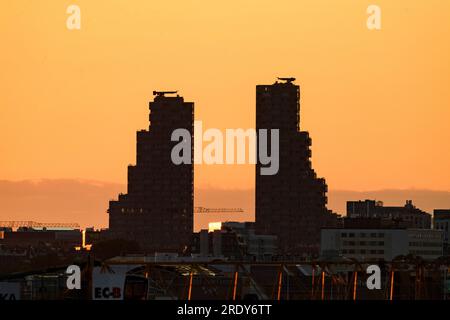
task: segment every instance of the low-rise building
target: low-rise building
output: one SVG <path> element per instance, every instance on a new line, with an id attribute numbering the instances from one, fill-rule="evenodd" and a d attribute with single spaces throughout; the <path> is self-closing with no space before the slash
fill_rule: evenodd
<path id="1" fill-rule="evenodd" d="M 449 236 L 450 214 L 450 209 L 436 209 L 434 210 L 433 221 L 433 228 L 437 230 L 441 230 L 443 233 L 443 247 L 444 255 L 450 255 L 449 244 Z"/>
<path id="2" fill-rule="evenodd" d="M 8 246 L 34 246 L 40 244 L 51 244 L 57 246 L 71 248 L 75 246 L 80 246 L 82 241 L 82 234 L 80 230 L 43 230 L 25 229 L 23 228 L 16 231 L 2 231 L 0 234 L 0 244 Z"/>
<path id="3" fill-rule="evenodd" d="M 225 222 L 221 224 L 220 229 L 211 231 L 206 230 L 202 230 L 198 233 L 194 233 L 193 242 L 193 252 L 198 253 L 203 256 L 221 256 L 231 260 L 262 261 L 271 260 L 277 251 L 277 240 L 276 236 L 270 235 L 263 235 L 255 234 L 254 222 Z"/>
<path id="4" fill-rule="evenodd" d="M 271 235 L 255 234 L 255 224 L 252 222 L 226 222 L 223 224 L 223 228 L 234 231 L 237 235 L 239 244 L 244 250 L 248 256 L 252 257 L 253 260 L 270 260 L 277 252 L 277 236 Z"/>
<path id="5" fill-rule="evenodd" d="M 443 255 L 443 236 L 442 231 L 429 229 L 383 228 L 327 228 L 321 230 L 321 257 L 331 257 L 340 256 L 349 258 L 353 258 L 360 261 L 377 260 L 391 261 L 401 255 L 405 256 L 411 254 L 422 258 L 426 260 L 433 260 Z"/>

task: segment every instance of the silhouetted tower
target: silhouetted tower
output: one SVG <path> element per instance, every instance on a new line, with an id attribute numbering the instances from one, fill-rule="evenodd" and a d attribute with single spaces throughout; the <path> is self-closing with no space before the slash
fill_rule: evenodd
<path id="1" fill-rule="evenodd" d="M 150 104 L 150 125 L 148 130 L 137 131 L 137 153 L 136 166 L 128 166 L 128 193 L 119 195 L 118 201 L 110 201 L 109 208 L 109 223 L 110 231 L 113 237 L 136 241 L 148 252 L 162 251 L 183 252 L 189 248 L 193 230 L 193 142 L 191 149 L 191 164 L 174 165 L 171 159 L 171 151 L 173 146 L 179 142 L 171 142 L 171 135 L 174 129 L 185 128 L 193 135 L 194 111 L 194 102 L 185 102 L 181 96 L 165 96 L 165 94 L 174 92 L 153 92 L 156 96 Z"/>
<path id="2" fill-rule="evenodd" d="M 277 235 L 281 252 L 288 253 L 317 253 L 320 245 L 320 227 L 327 225 L 334 225 L 337 217 L 326 209 L 327 197 L 326 198 L 327 186 L 324 178 L 318 178 L 311 166 L 311 139 L 308 132 L 300 131 L 300 86 L 293 84 L 294 78 L 280 78 L 281 82 L 276 82 L 272 85 L 257 85 L 256 90 L 256 129 L 279 129 L 280 138 L 279 145 L 279 172 L 275 175 L 260 175 L 260 165 L 259 160 L 256 166 L 256 227 L 258 233 Z"/>

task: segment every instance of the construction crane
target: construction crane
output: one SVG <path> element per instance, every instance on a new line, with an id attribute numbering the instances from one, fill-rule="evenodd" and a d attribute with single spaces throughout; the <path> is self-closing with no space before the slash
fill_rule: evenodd
<path id="1" fill-rule="evenodd" d="M 8 228 L 15 229 L 23 227 L 30 228 L 38 228 L 57 229 L 61 228 L 74 229 L 80 229 L 80 228 L 79 224 L 75 223 L 41 223 L 33 221 L 0 221 L 0 228 Z"/>
<path id="2" fill-rule="evenodd" d="M 194 207 L 194 213 L 242 213 L 245 211 L 241 208 L 212 208 L 198 207 Z"/>
<path id="3" fill-rule="evenodd" d="M 176 91 L 153 91 L 153 95 L 160 96 L 164 96 L 166 94 L 175 94 L 178 92 Z"/>

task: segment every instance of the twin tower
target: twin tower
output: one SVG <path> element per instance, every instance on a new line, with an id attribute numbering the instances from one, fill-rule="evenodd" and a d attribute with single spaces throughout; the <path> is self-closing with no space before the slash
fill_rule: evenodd
<path id="1" fill-rule="evenodd" d="M 193 230 L 194 190 L 194 168 L 192 159 L 191 164 L 175 165 L 171 159 L 171 150 L 177 142 L 171 141 L 172 131 L 181 128 L 188 130 L 193 137 L 194 129 L 194 103 L 185 101 L 181 96 L 165 96 L 163 92 L 155 92 L 156 97 L 150 104 L 150 129 L 137 132 L 137 152 L 136 165 L 128 167 L 128 194 L 120 194 L 118 200 L 109 202 L 109 226 L 111 237 L 137 241 L 146 252 L 173 252 L 190 253 Z M 259 175 L 261 164 L 257 162 L 256 187 L 255 224 L 257 233 L 277 236 L 280 253 L 287 254 L 316 253 L 319 247 L 320 227 L 334 225 L 335 216 L 327 210 L 327 186 L 324 179 L 318 178 L 311 166 L 311 140 L 308 133 L 300 130 L 300 87 L 292 83 L 295 79 L 288 78 L 270 85 L 257 85 L 256 90 L 256 129 L 279 129 L 279 169 L 277 175 Z"/>

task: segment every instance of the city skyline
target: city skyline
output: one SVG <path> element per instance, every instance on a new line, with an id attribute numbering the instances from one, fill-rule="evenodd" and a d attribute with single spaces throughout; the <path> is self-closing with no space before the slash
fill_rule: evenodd
<path id="1" fill-rule="evenodd" d="M 207 206 L 214 207 L 226 206 L 226 204 L 220 204 L 223 199 L 223 195 L 228 193 L 231 197 L 226 197 L 226 203 L 231 203 L 233 207 L 245 207 L 244 213 L 225 214 L 195 214 L 194 230 L 198 230 L 206 228 L 209 222 L 226 221 L 255 221 L 256 212 L 255 211 L 255 188 L 241 189 L 227 189 L 198 187 L 194 188 L 196 196 L 195 206 Z M 8 195 L 17 196 L 17 191 L 21 190 L 15 190 L 14 185 L 25 185 L 30 184 L 35 186 L 36 190 L 43 181 L 52 184 L 53 180 L 57 184 L 62 183 L 63 186 L 66 183 L 78 183 L 81 188 L 84 183 L 87 190 L 94 188 L 101 190 L 102 186 L 110 185 L 114 185 L 119 188 L 118 191 L 108 193 L 108 200 L 114 199 L 117 194 L 119 194 L 121 198 L 125 191 L 125 185 L 117 184 L 113 184 L 105 182 L 90 180 L 64 179 L 45 179 L 41 180 L 24 180 L 16 182 L 3 180 L 0 182 L 12 185 L 2 193 L 3 198 L 6 192 L 6 209 L 0 216 L 0 220 L 14 220 L 10 217 L 16 217 L 15 214 L 8 215 L 8 203 L 12 203 L 7 199 Z M 81 225 L 84 227 L 88 227 L 93 226 L 99 228 L 103 228 L 108 227 L 105 217 L 103 208 L 106 201 L 106 194 L 103 195 L 104 199 L 100 201 L 101 197 L 96 198 L 94 193 L 87 202 L 89 206 L 90 203 L 98 201 L 101 209 L 97 209 L 93 214 L 88 214 L 88 210 L 84 211 L 77 211 L 77 205 L 75 205 L 71 208 L 69 203 L 63 203 L 68 200 L 63 197 L 61 202 L 57 202 L 59 207 L 58 210 L 63 210 L 50 220 L 58 221 L 73 222 L 71 221 L 79 222 L 78 215 L 67 214 L 70 212 L 74 212 L 81 213 Z M 447 202 L 446 199 L 445 192 L 442 192 L 441 201 L 442 205 L 437 205 L 431 198 L 433 197 L 433 193 L 439 194 L 440 193 L 432 190 L 414 190 L 416 189 L 394 190 L 386 190 L 388 199 L 389 201 L 389 192 L 394 193 L 402 193 L 406 194 L 401 198 L 397 197 L 394 201 L 389 203 L 392 205 L 398 205 L 407 199 L 414 199 L 415 202 L 418 198 L 420 204 L 423 204 L 424 197 L 421 193 L 426 194 L 428 191 L 430 198 L 430 201 L 427 205 L 427 211 L 431 212 L 433 209 L 447 207 L 450 205 L 450 192 L 448 193 Z M 384 201 L 383 190 L 374 191 L 359 192 L 362 195 L 366 194 L 366 196 L 352 197 L 343 197 L 340 199 L 341 203 L 336 203 L 336 201 L 331 201 L 332 205 L 327 208 L 338 214 L 344 215 L 344 206 L 346 201 L 351 200 L 356 200 L 372 198 L 379 200 Z M 300 95 L 298 92 L 297 111 L 293 110 L 287 113 L 284 121 L 287 123 L 294 121 L 292 125 L 298 127 L 295 131 L 300 130 L 299 123 L 295 124 L 295 119 L 300 120 L 300 109 L 299 105 L 300 99 Z M 29 209 L 22 212 L 15 220 L 30 220 L 28 219 L 43 221 L 41 220 L 49 221 L 49 219 L 34 215 L 34 210 Z M 269 109 L 264 112 L 261 112 L 261 116 L 264 113 L 267 121 L 270 117 Z M 265 125 L 269 128 L 278 126 L 274 123 L 270 123 L 266 121 Z M 196 154 L 198 150 L 194 148 L 194 143 L 192 140 L 192 155 Z M 45 198 L 45 190 L 43 195 L 30 195 L 35 198 Z M 338 193 L 352 193 L 352 191 L 334 190 Z M 11 201 L 17 204 L 23 204 L 29 201 Z M 258 172 L 258 165 L 253 165 L 251 160 L 248 165 L 252 165 Z M 247 130 L 242 128 L 228 129 L 228 128 L 222 132 L 229 130 Z M 82 216 L 87 214 L 89 215 L 91 220 L 87 220 Z M 296 79 L 294 78 L 289 78 L 289 81 L 285 85 L 289 84 Z M 271 86 L 265 86 L 257 85 L 257 88 L 268 88 Z M 195 121 L 196 126 L 200 123 L 201 127 L 203 125 L 201 121 Z M 194 114 L 192 111 L 192 125 L 194 125 Z M 246 140 L 246 147 L 250 147 L 249 141 L 251 140 Z M 170 146 L 170 140 L 167 136 L 167 146 Z M 283 121 L 277 123 L 282 127 L 284 126 Z M 138 131 L 138 136 L 142 135 L 143 130 Z M 48 200 L 54 202 L 54 198 L 50 196 Z M 277 80 L 274 85 L 278 83 L 278 86 L 282 86 L 282 81 L 280 84 Z M 137 159 L 142 158 L 142 153 L 140 157 L 137 153 L 136 156 Z M 298 131 L 302 134 L 308 135 L 308 132 L 304 132 Z M 237 165 L 233 162 L 231 163 L 227 163 L 227 165 Z M 204 154 L 202 148 L 200 148 L 200 154 Z M 170 150 L 166 148 L 165 150 L 168 155 Z M 215 166 L 215 164 L 209 163 L 208 166 Z M 418 193 L 414 196 L 410 196 L 411 193 Z M 221 131 L 219 129 L 213 128 L 211 130 Z M 50 187 L 46 192 L 52 192 Z M 65 189 L 60 186 L 58 190 Z M 381 194 L 381 196 L 376 197 L 376 194 Z M 34 206 L 35 202 L 34 201 L 30 203 Z M 354 195 L 359 193 L 354 191 L 353 191 Z M 208 196 L 202 195 L 202 193 L 210 195 Z M 166 121 L 172 122 L 169 118 Z M 301 117 L 303 122 L 305 118 Z M 129 165 L 130 168 L 135 166 Z M 172 129 L 176 129 L 175 125 Z M 68 190 L 72 190 L 70 186 Z M 13 207 L 11 211 L 15 211 Z M 273 114 L 278 116 L 278 113 Z M 156 90 L 152 93 L 155 94 Z M 98 221 L 104 221 L 99 223 Z"/>
<path id="2" fill-rule="evenodd" d="M 216 201 L 220 202 L 219 198 L 225 193 L 234 194 L 234 198 L 227 198 L 227 202 L 233 203 L 235 207 L 241 206 L 246 208 L 243 214 L 235 213 L 230 215 L 228 214 L 209 214 L 206 216 L 203 214 L 194 214 L 195 219 L 194 228 L 195 231 L 206 228 L 209 222 L 226 221 L 255 221 L 255 215 L 256 215 L 254 203 L 255 199 L 255 195 L 250 193 L 255 193 L 255 188 L 230 189 L 204 186 L 194 188 L 197 199 L 201 198 L 204 200 L 198 200 L 193 204 L 196 206 L 209 206 L 216 207 L 216 203 L 208 201 L 207 197 L 200 195 L 203 193 L 208 193 L 209 189 L 217 193 L 216 197 Z M 385 190 L 389 198 L 389 193 L 405 193 L 405 197 L 401 198 L 397 197 L 394 202 L 389 203 L 392 205 L 398 205 L 407 198 L 411 198 L 415 200 L 419 197 L 419 203 L 423 203 L 424 197 L 420 193 L 433 195 L 433 193 L 442 194 L 441 198 L 443 205 L 436 205 L 431 200 L 428 205 L 427 211 L 431 212 L 433 209 L 448 207 L 450 204 L 450 191 L 447 198 L 444 191 L 420 189 L 410 188 L 412 189 L 392 189 L 365 191 L 333 190 L 339 193 L 343 193 L 366 194 L 367 196 L 360 197 L 346 198 L 344 202 L 342 197 L 339 204 L 332 200 L 332 205 L 327 207 L 333 212 L 341 215 L 345 215 L 344 210 L 345 202 L 349 200 L 357 200 L 373 198 L 377 200 L 385 201 L 383 196 L 372 196 L 372 194 L 380 194 L 382 195 Z M 117 193 L 121 196 L 125 193 L 126 185 L 116 184 L 110 182 L 80 179 L 43 179 L 25 180 L 16 181 L 0 180 L 1 183 L 11 184 L 11 186 L 25 184 L 23 185 L 30 184 L 38 187 L 43 182 L 55 182 L 58 184 L 59 182 L 78 183 L 81 185 L 85 184 L 89 190 L 90 187 L 101 187 L 105 185 L 110 185 L 121 186 L 119 192 L 112 192 L 108 194 L 109 196 L 108 200 L 113 200 Z M 105 218 L 98 219 L 98 215 L 103 216 L 105 211 L 102 209 L 97 211 L 93 214 L 97 215 L 92 222 L 86 222 L 85 218 L 81 219 L 85 221 L 81 223 L 82 227 L 92 227 L 103 228 L 108 227 L 108 225 Z M 32 213 L 25 211 L 21 213 L 26 215 L 23 218 L 11 219 L 11 215 L 4 216 L 5 210 L 2 216 L 0 213 L 0 218 L 4 220 L 18 220 L 22 219 L 43 220 L 39 217 L 37 217 Z M 73 215 L 67 215 L 67 211 L 61 214 L 52 219 L 55 220 L 69 222 L 73 221 L 78 222 L 77 217 Z M 191 162 L 196 166 L 217 166 L 217 164 L 212 164 L 212 163 L 200 165 L 193 161 Z M 258 170 L 258 166 L 249 161 L 244 166 L 252 166 Z M 245 130 L 247 129 L 237 128 L 232 129 L 226 128 L 227 129 L 222 129 L 223 133 L 228 130 Z M 202 121 L 194 120 L 194 116 L 192 119 L 193 123 L 203 125 Z M 192 140 L 192 154 L 194 154 L 198 151 L 194 149 L 194 143 Z M 104 200 L 102 202 L 99 197 L 97 200 L 103 208 L 103 203 L 108 202 Z M 236 163 L 225 163 L 218 166 L 229 165 L 236 165 Z M 414 193 L 418 191 L 417 196 L 409 196 L 409 193 Z M 287 78 L 290 79 L 287 83 L 297 80 L 294 78 Z M 11 195 L 14 197 L 15 190 L 13 186 Z M 209 130 L 222 130 L 216 128 L 209 128 Z M 254 202 L 249 206 L 244 204 L 249 202 Z M 300 119 L 299 113 L 297 113 L 297 116 L 293 117 Z M 237 198 L 241 198 L 241 202 L 236 202 Z M 237 193 L 242 193 L 244 194 L 236 197 Z M 106 221 L 101 223 L 96 222 L 100 220 Z M 139 130 L 138 135 L 143 132 L 143 130 Z M 91 198 L 89 202 L 95 201 L 96 200 Z M 87 212 L 80 212 L 82 215 L 88 213 Z M 204 150 L 200 150 L 200 154 L 203 154 Z M 269 127 L 274 127 L 274 124 L 270 124 Z M 257 88 L 265 86 L 257 85 Z M 169 149 L 165 149 L 169 155 Z M 153 91 L 154 95 L 158 91 Z M 300 102 L 300 94 L 298 94 L 299 100 Z M 7 197 L 9 192 L 5 192 Z M 296 130 L 300 130 L 298 126 Z M 20 201 L 16 201 L 17 205 Z M 66 202 L 63 207 L 68 204 Z M 177 94 L 177 91 L 172 92 Z M 139 157 L 136 153 L 136 157 L 139 158 Z M 43 218 L 47 221 L 49 219 Z M 12 217 L 15 217 L 14 213 Z M 274 85 L 278 83 L 277 81 Z"/>
<path id="3" fill-rule="evenodd" d="M 355 307 L 358 301 L 378 301 L 390 306 L 399 301 L 450 300 L 450 89 L 450 1 L 363 0 L 248 0 L 204 1 L 14 0 L 0 3 L 0 204 L 0 302 L 20 300 L 37 301 L 35 313 L 50 300 L 67 304 L 66 311 L 84 301 L 117 301 L 109 306 L 117 317 L 124 306 L 143 308 L 168 317 L 279 316 L 281 309 L 289 314 L 306 314 L 302 306 L 334 306 Z"/>

